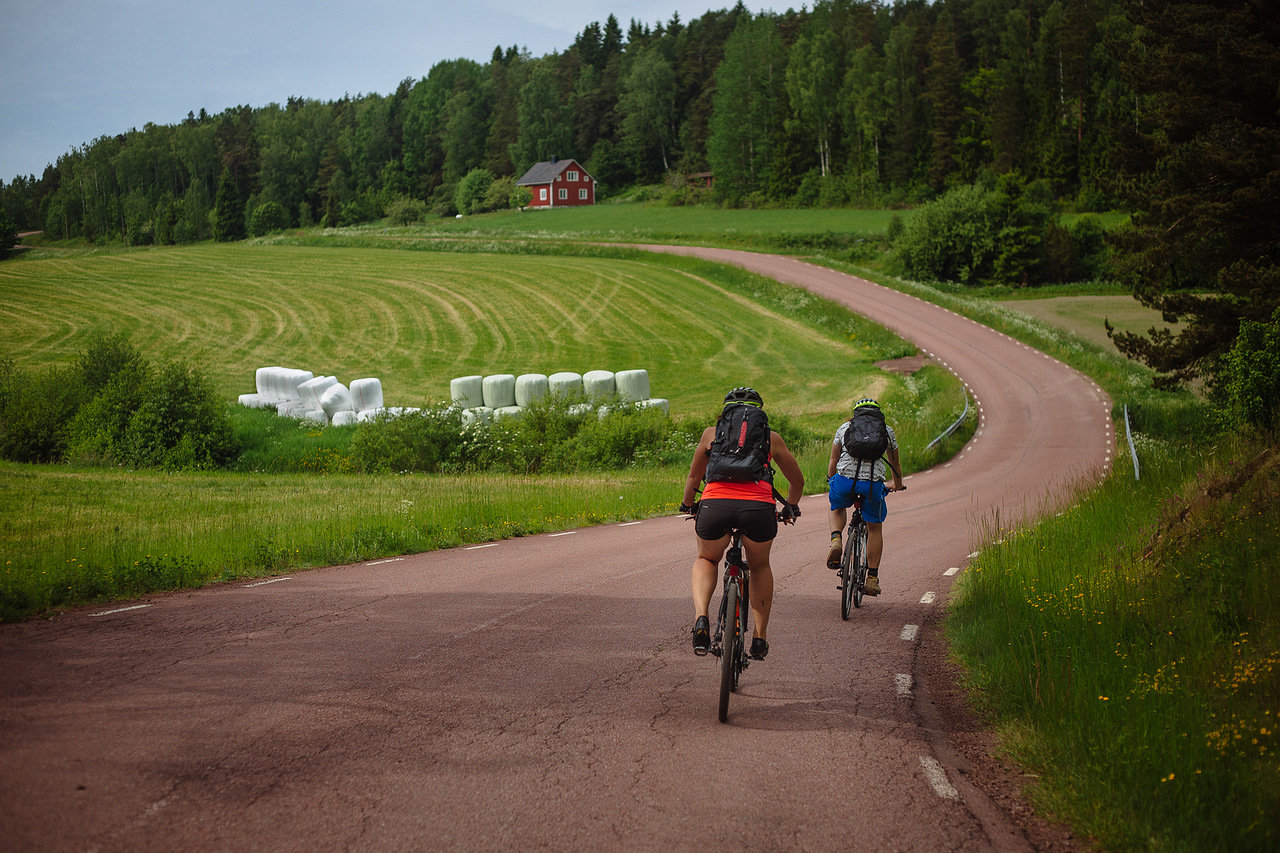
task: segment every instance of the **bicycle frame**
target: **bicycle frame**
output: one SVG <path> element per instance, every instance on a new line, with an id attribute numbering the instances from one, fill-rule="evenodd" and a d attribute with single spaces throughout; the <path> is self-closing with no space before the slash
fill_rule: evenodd
<path id="1" fill-rule="evenodd" d="M 841 610 L 842 619 L 848 620 L 851 612 L 851 603 L 854 608 L 861 607 L 868 570 L 866 553 L 868 532 L 862 513 L 865 498 L 861 495 L 855 495 L 850 510 L 850 516 L 846 536 L 844 552 L 839 573 L 840 583 L 838 587 L 842 591 Z"/>
<path id="2" fill-rule="evenodd" d="M 739 531 L 735 530 L 724 560 L 723 589 L 716 626 L 711 646 L 711 653 L 721 659 L 721 675 L 719 717 L 721 722 L 726 722 L 729 696 L 731 692 L 736 692 L 741 672 L 750 665 L 746 638 L 749 625 L 750 609 L 750 569 L 743 557 Z"/>

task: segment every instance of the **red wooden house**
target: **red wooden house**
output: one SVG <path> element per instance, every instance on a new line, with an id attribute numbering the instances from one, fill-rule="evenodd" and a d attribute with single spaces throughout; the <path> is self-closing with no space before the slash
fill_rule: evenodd
<path id="1" fill-rule="evenodd" d="M 528 187 L 532 194 L 529 208 L 547 208 L 559 206 L 593 205 L 595 201 L 595 180 L 573 159 L 561 160 L 553 156 L 550 161 L 536 163 L 517 182 L 517 186 Z"/>

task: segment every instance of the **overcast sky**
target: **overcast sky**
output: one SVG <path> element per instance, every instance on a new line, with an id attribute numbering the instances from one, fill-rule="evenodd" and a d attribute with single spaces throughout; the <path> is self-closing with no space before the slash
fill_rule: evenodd
<path id="1" fill-rule="evenodd" d="M 586 26 L 615 14 L 625 35 L 632 18 L 652 27 L 677 13 L 686 23 L 710 9 L 732 8 L 733 0 L 383 0 L 0 0 L 0 181 L 19 175 L 39 175 L 62 155 L 103 135 L 113 135 L 149 124 L 174 124 L 203 108 L 212 115 L 242 103 L 256 108 L 294 96 L 327 101 L 362 93 L 391 94 L 402 79 L 424 77 L 437 61 L 462 57 L 487 64 L 495 46 L 527 48 L 534 57 L 565 50 Z M 753 13 L 770 7 L 749 1 Z"/>

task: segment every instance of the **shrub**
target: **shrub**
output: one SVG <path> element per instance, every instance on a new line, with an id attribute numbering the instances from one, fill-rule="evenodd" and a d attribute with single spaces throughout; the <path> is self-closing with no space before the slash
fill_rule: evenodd
<path id="1" fill-rule="evenodd" d="M 69 425 L 66 459 L 85 464 L 107 464 L 123 462 L 127 459 L 126 442 L 130 421 L 143 403 L 149 381 L 150 368 L 145 362 L 140 360 L 124 363 L 107 378 L 104 386 L 93 388 L 96 392 L 75 414 Z"/>
<path id="2" fill-rule="evenodd" d="M 432 473 L 463 468 L 469 445 L 459 409 L 454 406 L 403 414 L 394 418 L 386 417 L 361 425 L 352 439 L 350 447 L 351 458 L 358 469 L 370 473 L 420 472 Z"/>
<path id="3" fill-rule="evenodd" d="M 1052 221 L 1052 212 L 1042 199 L 1039 184 L 1027 185 L 1018 175 L 1001 176 L 993 188 L 971 185 L 954 188 L 938 199 L 923 205 L 903 228 L 894 245 L 906 274 L 925 280 L 958 282 L 965 285 L 992 284 L 1025 285 L 1044 281 L 1044 241 Z"/>
<path id="4" fill-rule="evenodd" d="M 457 211 L 463 215 L 482 212 L 485 197 L 495 177 L 489 170 L 482 168 L 477 168 L 470 171 L 458 184 L 455 190 L 454 201 Z"/>
<path id="5" fill-rule="evenodd" d="M 1237 337 L 1224 362 L 1222 383 L 1231 411 L 1239 421 L 1268 432 L 1274 432 L 1280 424 L 1280 309 L 1265 323 L 1243 320 Z"/>
<path id="6" fill-rule="evenodd" d="M 148 383 L 139 406 L 130 419 L 124 441 L 124 461 L 137 466 L 151 466 L 172 469 L 204 469 L 222 467 L 236 455 L 237 451 L 225 406 L 216 396 L 204 376 L 196 369 L 180 363 L 169 363 L 156 372 L 154 380 Z"/>
<path id="7" fill-rule="evenodd" d="M 487 211 L 502 210 L 512 207 L 515 194 L 517 189 L 514 176 L 506 176 L 494 179 L 485 193 L 483 201 L 483 209 Z"/>
<path id="8" fill-rule="evenodd" d="M 46 463 L 61 460 L 66 452 L 70 422 L 88 395 L 80 371 L 73 368 L 50 368 L 40 373 L 30 374 L 16 367 L 11 358 L 0 359 L 0 456 L 17 462 Z"/>
<path id="9" fill-rule="evenodd" d="M 255 207 L 251 214 L 249 224 L 249 232 L 251 236 L 261 236 L 288 228 L 290 224 L 288 212 L 280 203 L 273 201 L 267 201 Z"/>
<path id="10" fill-rule="evenodd" d="M 387 207 L 387 217 L 392 223 L 400 225 L 409 225 L 421 222 L 426 217 L 427 207 L 424 201 L 402 196 L 389 203 Z"/>

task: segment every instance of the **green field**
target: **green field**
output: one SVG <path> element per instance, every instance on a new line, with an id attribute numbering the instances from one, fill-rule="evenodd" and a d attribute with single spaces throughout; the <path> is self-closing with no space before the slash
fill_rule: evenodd
<path id="1" fill-rule="evenodd" d="M 373 249 L 336 245 L 208 245 L 32 258 L 0 265 L 0 301 L 11 333 L 3 353 L 28 372 L 73 364 L 96 334 L 122 332 L 151 361 L 179 360 L 198 365 L 227 405 L 253 388 L 256 367 L 279 364 L 334 375 L 341 381 L 376 375 L 388 405 L 435 406 L 448 400 L 450 378 L 472 374 L 647 369 L 653 396 L 669 399 L 673 418 L 710 424 L 726 390 L 742 383 L 758 388 L 801 460 L 812 490 L 823 481 L 830 435 L 858 396 L 876 394 L 894 417 L 907 470 L 917 470 L 959 447 L 964 433 L 929 453 L 924 447 L 959 415 L 964 400 L 955 377 L 933 365 L 907 375 L 880 370 L 874 362 L 912 354 L 914 347 L 836 305 L 743 271 L 691 259 L 598 247 L 585 256 L 407 250 L 384 236 Z M 675 510 L 685 470 L 635 465 L 626 471 L 583 476 L 580 490 L 561 477 L 507 477 L 510 487 L 433 476 L 381 477 L 351 474 L 325 427 L 299 427 L 288 440 L 303 443 L 305 475 L 206 474 L 3 464 L 5 487 L 0 488 L 0 545 L 6 556 L 1 619 L 102 598 L 234 577 L 392 555 L 580 524 L 639 517 Z M 501 502 L 476 503 L 471 488 L 507 495 Z"/>
<path id="2" fill-rule="evenodd" d="M 344 383 L 369 375 L 381 379 L 387 405 L 428 405 L 448 400 L 450 379 L 472 374 L 641 369 L 649 370 L 652 396 L 670 399 L 674 414 L 709 410 L 728 387 L 756 385 L 776 409 L 824 425 L 861 393 L 884 393 L 891 378 L 868 367 L 872 361 L 911 353 L 912 347 L 848 313 L 766 280 L 700 262 L 645 255 L 588 258 L 282 246 L 205 245 L 0 264 L 0 300 L 8 334 L 4 352 L 26 369 L 71 364 L 97 332 L 123 332 L 149 358 L 199 364 L 226 400 L 253 390 L 258 366 L 283 365 L 336 376 Z"/>

